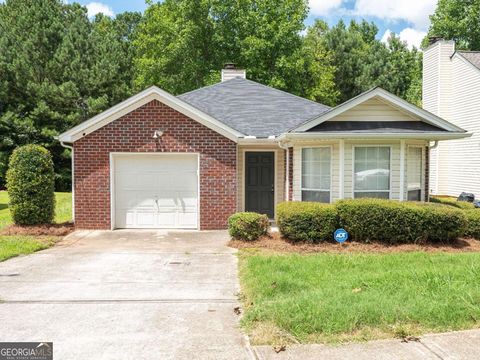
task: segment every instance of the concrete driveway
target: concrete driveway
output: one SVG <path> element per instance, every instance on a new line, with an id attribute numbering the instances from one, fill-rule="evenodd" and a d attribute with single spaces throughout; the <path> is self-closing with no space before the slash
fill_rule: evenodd
<path id="1" fill-rule="evenodd" d="M 247 343 L 239 329 L 238 316 L 234 314 L 239 288 L 237 277 L 237 261 L 234 250 L 225 246 L 229 236 L 222 232 L 113 231 L 75 233 L 54 248 L 28 256 L 12 259 L 0 264 L 0 341 L 54 341 L 54 359 L 247 359 L 252 356 Z"/>

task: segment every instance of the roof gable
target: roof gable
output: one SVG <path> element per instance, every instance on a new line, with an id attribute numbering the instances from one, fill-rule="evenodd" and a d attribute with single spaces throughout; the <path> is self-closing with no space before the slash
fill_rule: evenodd
<path id="1" fill-rule="evenodd" d="M 462 58 L 466 60 L 478 70 L 480 70 L 480 51 L 457 51 L 456 54 L 457 54 Z"/>
<path id="2" fill-rule="evenodd" d="M 329 107 L 298 96 L 245 79 L 237 78 L 180 95 L 178 98 L 184 101 L 224 123 L 228 126 L 248 136 L 262 137 L 266 138 L 273 135 L 279 135 L 294 127 L 298 126 L 307 120 L 329 111 Z"/>
<path id="3" fill-rule="evenodd" d="M 231 128 L 218 120 L 163 90 L 155 86 L 152 86 L 90 119 L 61 134 L 57 138 L 62 142 L 71 143 L 96 130 L 108 124 L 153 100 L 157 100 L 209 128 L 236 142 L 237 142 L 239 137 L 243 137 L 245 135 Z"/>
<path id="4" fill-rule="evenodd" d="M 341 104 L 327 112 L 306 122 L 299 126 L 290 130 L 290 132 L 304 132 L 309 130 L 328 120 L 332 120 L 339 118 L 343 115 L 348 114 L 347 111 L 357 108 L 363 104 L 368 104 L 372 99 L 382 102 L 395 109 L 401 113 L 406 114 L 414 120 L 421 121 L 447 131 L 456 132 L 465 132 L 464 130 L 431 113 L 412 104 L 382 89 L 377 87 L 359 95 Z M 379 119 L 370 119 L 374 121 Z"/>

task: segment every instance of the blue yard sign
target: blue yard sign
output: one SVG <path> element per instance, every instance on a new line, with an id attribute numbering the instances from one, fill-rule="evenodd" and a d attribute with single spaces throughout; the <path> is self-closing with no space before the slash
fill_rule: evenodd
<path id="1" fill-rule="evenodd" d="M 342 229 L 337 229 L 334 234 L 334 239 L 339 243 L 344 243 L 347 239 L 348 241 L 348 233 L 346 230 Z"/>

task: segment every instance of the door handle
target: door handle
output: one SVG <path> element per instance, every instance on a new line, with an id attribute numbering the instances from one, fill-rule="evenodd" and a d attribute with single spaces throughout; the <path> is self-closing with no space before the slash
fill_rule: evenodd
<path id="1" fill-rule="evenodd" d="M 154 201 L 156 205 L 157 211 L 158 212 L 159 211 L 158 196 L 155 196 Z"/>

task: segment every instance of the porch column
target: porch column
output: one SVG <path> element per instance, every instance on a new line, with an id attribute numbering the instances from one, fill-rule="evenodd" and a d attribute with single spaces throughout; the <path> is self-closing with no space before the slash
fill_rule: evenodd
<path id="1" fill-rule="evenodd" d="M 406 148 L 405 144 L 405 140 L 400 140 L 400 188 L 399 199 L 400 201 L 404 201 L 405 195 L 404 197 L 405 191 L 405 148 Z"/>
<path id="2" fill-rule="evenodd" d="M 345 150 L 345 143 L 343 139 L 340 139 L 339 142 L 339 199 L 344 199 L 344 170 Z"/>

